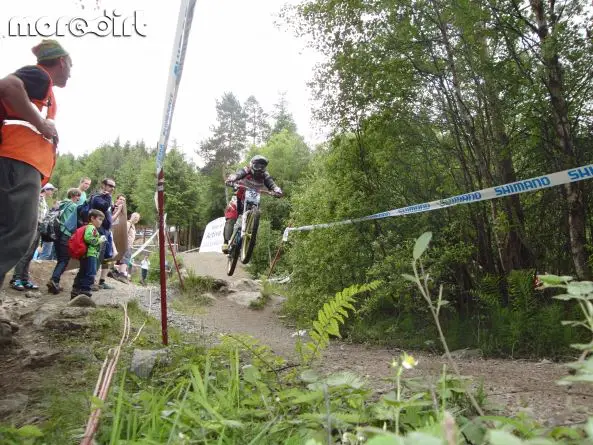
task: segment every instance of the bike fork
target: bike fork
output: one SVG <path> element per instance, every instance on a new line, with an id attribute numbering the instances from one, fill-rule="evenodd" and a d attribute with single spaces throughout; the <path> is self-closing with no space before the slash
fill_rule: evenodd
<path id="1" fill-rule="evenodd" d="M 239 215 L 240 220 L 236 220 L 233 231 L 229 241 L 229 254 L 231 253 L 232 249 L 234 249 L 237 245 L 240 238 L 240 234 L 242 233 L 243 220 L 245 219 L 240 216 Z"/>

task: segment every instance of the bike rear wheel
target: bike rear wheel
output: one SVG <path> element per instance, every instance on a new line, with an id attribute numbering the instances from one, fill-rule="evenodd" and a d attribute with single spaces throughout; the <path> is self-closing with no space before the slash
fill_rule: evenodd
<path id="1" fill-rule="evenodd" d="M 259 209 L 256 208 L 249 212 L 247 218 L 246 229 L 243 238 L 241 248 L 241 262 L 244 264 L 248 264 L 252 256 L 253 252 L 256 242 L 256 238 L 259 225 L 259 221 L 260 217 Z"/>

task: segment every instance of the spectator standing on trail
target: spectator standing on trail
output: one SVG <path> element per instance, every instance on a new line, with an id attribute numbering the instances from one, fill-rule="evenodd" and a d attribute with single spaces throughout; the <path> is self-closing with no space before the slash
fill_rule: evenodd
<path id="1" fill-rule="evenodd" d="M 112 195 L 116 185 L 115 181 L 111 178 L 105 178 L 102 182 L 100 193 L 95 194 L 91 197 L 89 205 L 90 209 L 100 210 L 104 216 L 101 226 L 98 228 L 100 235 L 104 235 L 107 241 L 111 232 L 112 222 Z M 97 268 L 101 267 L 100 279 L 98 284 L 93 285 L 93 290 L 106 289 L 113 289 L 113 287 L 105 282 L 109 267 L 106 267 L 109 259 L 112 257 L 112 247 L 108 246 L 108 241 L 101 244 L 98 257 L 98 264 Z"/>
<path id="2" fill-rule="evenodd" d="M 146 285 L 146 281 L 148 274 L 148 273 L 150 266 L 149 255 L 145 254 L 144 258 L 141 263 L 141 283 L 142 285 Z"/>
<path id="3" fill-rule="evenodd" d="M 80 193 L 80 198 L 77 203 L 78 206 L 82 205 L 87 200 L 87 196 L 86 192 L 90 187 L 92 182 L 90 178 L 87 177 L 83 177 L 80 181 L 78 189 L 79 189 Z"/>
<path id="4" fill-rule="evenodd" d="M 136 225 L 140 219 L 140 213 L 134 212 L 130 217 L 130 218 L 127 222 L 127 247 L 125 252 L 120 262 L 118 270 L 119 274 L 129 279 L 128 266 L 131 261 L 133 246 L 136 236 Z"/>
<path id="5" fill-rule="evenodd" d="M 117 260 L 111 269 L 107 272 L 107 276 L 127 284 L 128 282 L 126 277 L 119 273 L 119 267 L 121 263 L 121 259 L 125 252 L 118 252 L 114 237 L 114 232 L 120 224 L 125 225 L 127 222 L 127 215 L 126 204 L 126 199 L 123 194 L 119 194 L 116 198 L 115 202 L 112 208 L 112 228 L 108 240 L 109 244 L 107 248 L 111 247 L 111 255 L 113 259 L 117 258 Z"/>
<path id="6" fill-rule="evenodd" d="M 40 239 L 40 234 L 39 227 L 44 218 L 47 214 L 49 210 L 46 200 L 46 196 L 51 196 L 56 189 L 51 183 L 47 183 L 41 191 L 38 198 L 37 227 L 34 229 L 33 240 L 24 256 L 19 260 L 15 267 L 13 276 L 10 282 L 10 285 L 13 289 L 21 291 L 26 290 L 34 290 L 38 289 L 38 286 L 29 280 L 29 270 L 30 264 L 38 247 Z"/>
<path id="7" fill-rule="evenodd" d="M 80 259 L 80 267 L 74 281 L 71 293 L 71 300 L 79 295 L 84 295 L 88 297 L 92 297 L 92 286 L 95 280 L 98 264 L 98 259 L 100 251 L 100 246 L 105 244 L 107 238 L 99 232 L 105 217 L 101 211 L 94 209 L 89 211 L 89 222 L 86 227 L 84 233 L 84 241 L 87 247 L 87 251 Z"/>
<path id="8" fill-rule="evenodd" d="M 57 107 L 52 87 L 65 87 L 70 76 L 72 61 L 69 55 L 56 40 L 46 39 L 31 50 L 38 60 L 36 65 L 26 66 L 0 80 L 0 210 L 0 281 L 1 288 L 6 274 L 28 251 L 35 235 L 38 216 L 37 200 L 42 185 L 47 184 L 54 168 L 58 139 L 58 133 L 54 123 Z"/>
<path id="9" fill-rule="evenodd" d="M 60 214 L 59 220 L 60 226 L 60 231 L 59 236 L 55 243 L 57 258 L 57 264 L 47 285 L 49 293 L 56 294 L 62 291 L 60 284 L 60 279 L 66 268 L 70 259 L 68 245 L 68 241 L 76 230 L 77 226 L 77 208 L 81 195 L 81 191 L 77 188 L 70 188 L 67 193 L 67 199 L 60 202 L 59 206 Z"/>
<path id="10" fill-rule="evenodd" d="M 38 256 L 38 260 L 53 260 L 57 259 L 57 257 L 54 242 L 52 241 L 47 241 L 41 240 L 41 251 Z M 55 211 L 59 210 L 59 202 L 55 202 L 51 207 L 50 211 Z M 47 196 L 53 196 L 53 192 L 52 194 Z"/>

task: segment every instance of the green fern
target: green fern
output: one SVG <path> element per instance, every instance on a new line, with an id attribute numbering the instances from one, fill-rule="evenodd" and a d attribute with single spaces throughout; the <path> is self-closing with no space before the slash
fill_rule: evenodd
<path id="1" fill-rule="evenodd" d="M 340 324 L 343 324 L 348 316 L 348 310 L 354 310 L 353 304 L 355 300 L 354 296 L 361 293 L 376 290 L 380 285 L 381 281 L 375 281 L 361 285 L 355 284 L 337 293 L 333 299 L 323 305 L 322 309 L 319 310 L 317 320 L 313 321 L 313 328 L 309 332 L 309 336 L 313 340 L 304 344 L 303 361 L 307 363 L 319 356 L 329 343 L 330 335 L 342 338 L 339 329 Z"/>
<path id="2" fill-rule="evenodd" d="M 514 312 L 525 315 L 533 313 L 537 308 L 537 301 L 534 288 L 534 270 L 512 270 L 508 277 L 508 284 L 510 304 Z"/>
<path id="3" fill-rule="evenodd" d="M 501 307 L 501 277 L 496 275 L 486 274 L 479 283 L 477 287 L 473 292 L 474 295 L 480 305 L 487 309 L 497 309 Z"/>

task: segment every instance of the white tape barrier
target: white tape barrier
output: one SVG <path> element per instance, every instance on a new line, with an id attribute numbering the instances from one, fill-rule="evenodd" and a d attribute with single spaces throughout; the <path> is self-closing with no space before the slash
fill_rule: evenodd
<path id="1" fill-rule="evenodd" d="M 201 252 L 217 252 L 222 254 L 222 245 L 224 241 L 223 233 L 225 224 L 225 217 L 220 217 L 208 223 L 205 229 L 204 233 L 199 250 Z"/>
<path id="2" fill-rule="evenodd" d="M 361 222 L 430 211 L 449 207 L 457 205 L 489 200 L 507 196 L 530 192 L 569 183 L 585 180 L 593 178 L 593 164 L 559 172 L 489 188 L 426 203 L 412 205 L 358 218 L 322 224 L 317 224 L 285 229 L 282 241 L 287 242 L 290 231 L 309 231 L 320 228 L 325 228 Z"/>
<path id="3" fill-rule="evenodd" d="M 157 175 L 161 172 L 163 165 L 170 132 L 170 128 L 172 121 L 178 89 L 180 83 L 190 30 L 193 17 L 196 0 L 181 0 L 176 32 L 170 66 L 163 113 L 162 128 L 159 139 L 157 155 L 156 161 Z"/>
<path id="4" fill-rule="evenodd" d="M 155 231 L 151 237 L 141 246 L 131 255 L 131 259 L 135 258 L 138 255 L 144 250 L 145 250 L 154 238 L 158 235 L 158 231 Z"/>
<path id="5" fill-rule="evenodd" d="M 135 258 L 138 255 L 149 246 L 149 245 L 154 238 L 158 236 L 158 230 L 155 230 L 151 236 L 146 240 L 144 244 L 137 249 L 131 256 L 131 259 Z M 165 214 L 164 217 L 164 227 L 166 231 L 166 224 L 167 214 Z"/>

